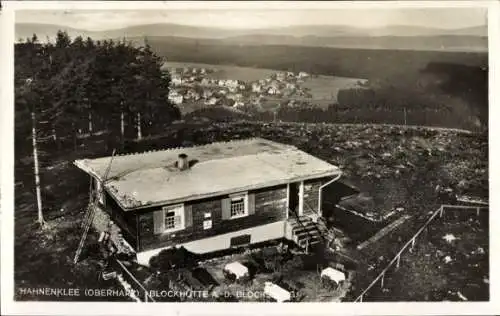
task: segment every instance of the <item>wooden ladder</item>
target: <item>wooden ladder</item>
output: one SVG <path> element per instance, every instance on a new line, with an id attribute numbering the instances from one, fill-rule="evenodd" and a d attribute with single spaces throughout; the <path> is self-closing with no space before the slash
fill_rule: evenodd
<path id="1" fill-rule="evenodd" d="M 88 205 L 85 213 L 83 222 L 82 224 L 83 228 L 83 232 L 77 249 L 75 255 L 75 256 L 73 261 L 75 265 L 77 263 L 82 251 L 85 244 L 86 239 L 94 218 L 96 206 L 102 195 L 104 191 L 104 185 L 108 177 L 111 167 L 112 162 L 115 154 L 115 150 L 114 149 L 111 157 L 110 162 L 107 167 L 104 177 L 101 183 L 100 189 Z"/>
<path id="2" fill-rule="evenodd" d="M 83 232 L 77 250 L 75 254 L 74 260 L 73 260 L 75 264 L 77 263 L 82 251 L 91 226 L 93 221 L 93 219 L 95 212 L 95 204 L 94 206 L 92 202 L 87 208 L 85 215 L 85 219 L 83 223 Z"/>

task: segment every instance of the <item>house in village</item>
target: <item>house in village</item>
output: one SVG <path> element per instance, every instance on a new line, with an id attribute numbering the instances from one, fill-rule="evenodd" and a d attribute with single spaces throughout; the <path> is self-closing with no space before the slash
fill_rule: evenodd
<path id="1" fill-rule="evenodd" d="M 210 79 L 205 77 L 205 78 L 202 79 L 200 83 L 201 86 L 209 86 L 211 85 L 211 81 Z"/>
<path id="2" fill-rule="evenodd" d="M 214 95 L 213 91 L 208 89 L 204 89 L 202 93 L 202 98 L 206 100 L 207 99 L 208 99 Z"/>
<path id="3" fill-rule="evenodd" d="M 206 253 L 273 240 L 289 239 L 304 247 L 318 243 L 322 237 L 318 220 L 322 215 L 322 190 L 341 176 L 341 172 L 337 167 L 310 155 L 294 147 L 260 138 L 248 139 L 197 146 L 115 156 L 110 164 L 111 157 L 78 160 L 73 163 L 90 176 L 91 187 L 98 188 L 103 186 L 104 194 L 99 201 L 99 210 L 106 213 L 121 230 L 123 239 L 135 252 L 138 262 L 147 265 L 150 258 L 164 249 L 182 246 L 193 253 Z M 109 166 L 108 179 L 103 178 Z"/>
<path id="4" fill-rule="evenodd" d="M 183 81 L 182 77 L 179 75 L 173 75 L 171 79 L 171 84 L 175 86 L 177 86 L 182 85 Z"/>
<path id="5" fill-rule="evenodd" d="M 276 80 L 281 81 L 285 81 L 286 77 L 287 77 L 287 73 L 285 72 L 279 72 L 278 74 L 277 72 L 276 79 Z"/>
<path id="6" fill-rule="evenodd" d="M 262 90 L 262 85 L 260 83 L 254 82 L 256 83 L 252 83 L 251 90 L 252 88 L 252 92 L 256 93 L 260 93 Z"/>
<path id="7" fill-rule="evenodd" d="M 172 102 L 174 104 L 178 105 L 182 103 L 184 97 L 176 91 L 174 90 L 169 91 L 168 100 Z"/>
<path id="8" fill-rule="evenodd" d="M 217 104 L 218 100 L 216 97 L 211 97 L 208 99 L 206 99 L 204 103 L 206 104 L 204 105 L 213 105 Z"/>
<path id="9" fill-rule="evenodd" d="M 240 93 L 236 93 L 234 94 L 229 94 L 228 93 L 227 98 L 232 100 L 239 101 L 243 99 L 243 95 Z"/>
<path id="10" fill-rule="evenodd" d="M 243 107 L 244 105 L 245 104 L 241 101 L 237 100 L 236 99 L 233 105 L 233 107 L 237 108 L 239 107 Z"/>

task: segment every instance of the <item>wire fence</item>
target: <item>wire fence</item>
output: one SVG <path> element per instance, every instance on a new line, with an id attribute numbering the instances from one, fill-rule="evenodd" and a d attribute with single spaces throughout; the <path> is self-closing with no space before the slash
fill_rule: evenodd
<path id="1" fill-rule="evenodd" d="M 475 211 L 478 217 L 482 210 L 488 210 L 490 206 L 471 206 L 449 205 L 441 205 L 441 207 L 434 212 L 429 218 L 420 228 L 405 244 L 387 265 L 371 283 L 364 289 L 360 295 L 358 295 L 354 302 L 363 302 L 364 298 L 367 294 L 375 285 L 379 283 L 382 289 L 384 286 L 384 279 L 386 274 L 393 265 L 395 265 L 397 270 L 400 265 L 400 260 L 403 253 L 410 247 L 410 252 L 414 247 L 417 239 L 420 235 L 434 219 L 438 217 L 442 218 L 446 209 L 462 210 L 467 211 Z"/>

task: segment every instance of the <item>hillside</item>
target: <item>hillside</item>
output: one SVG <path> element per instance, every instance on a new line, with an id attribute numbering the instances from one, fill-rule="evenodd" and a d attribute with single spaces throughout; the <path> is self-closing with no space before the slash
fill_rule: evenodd
<path id="1" fill-rule="evenodd" d="M 301 46 L 326 47 L 351 48 L 368 49 L 393 49 L 406 50 L 429 51 L 478 51 L 483 52 L 488 50 L 488 41 L 487 37 L 450 35 L 426 36 L 351 36 L 323 37 L 310 35 L 301 37 L 289 36 L 281 36 L 262 34 L 253 34 L 251 35 L 228 38 L 221 41 L 226 44 L 261 45 L 278 45 Z"/>
<path id="2" fill-rule="evenodd" d="M 377 212 L 402 207 L 409 213 L 426 216 L 427 212 L 435 209 L 436 203 L 440 203 L 435 189 L 436 185 L 449 186 L 457 193 L 472 194 L 487 198 L 488 190 L 487 138 L 447 131 L 362 125 L 344 126 L 313 124 L 269 124 L 240 122 L 190 125 L 184 124 L 174 125 L 164 129 L 163 135 L 147 138 L 140 142 L 132 142 L 119 154 L 181 146 L 187 144 L 200 144 L 252 137 L 261 137 L 296 146 L 305 151 L 340 167 L 345 173 L 344 177 L 374 198 Z M 96 278 L 100 269 L 90 246 L 95 240 L 89 240 L 87 258 L 76 267 L 71 260 L 81 235 L 81 223 L 84 208 L 88 200 L 88 178 L 69 162 L 76 159 L 109 155 L 112 142 L 107 149 L 104 135 L 82 140 L 77 152 L 70 146 L 48 152 L 51 158 L 41 165 L 44 202 L 48 227 L 42 232 L 33 222 L 36 213 L 34 199 L 30 142 L 26 140 L 17 142 L 15 166 L 16 189 L 15 236 L 15 288 L 38 287 L 65 288 L 69 286 L 104 289 L 113 288 L 113 283 Z M 125 300 L 125 297 L 93 296 L 86 300 Z M 38 272 L 56 266 L 58 273 L 54 274 Z M 31 299 L 16 292 L 16 299 Z M 46 200 L 51 197 L 52 205 Z"/>
<path id="3" fill-rule="evenodd" d="M 81 30 L 65 26 L 29 23 L 20 23 L 16 25 L 15 35 L 16 39 L 30 37 L 36 32 L 40 40 L 52 39 L 59 29 L 66 30 L 71 37 L 79 35 L 85 37 L 89 36 L 95 39 L 129 39 L 149 37 L 165 37 L 188 38 L 202 40 L 221 40 L 218 44 L 295 45 L 329 47 L 327 46 L 375 49 L 381 48 L 392 49 L 440 50 L 483 51 L 487 49 L 487 26 L 480 26 L 461 29 L 440 29 L 414 26 L 398 25 L 376 28 L 360 28 L 338 25 L 309 25 L 259 29 L 233 29 L 191 26 L 165 23 L 157 24 L 137 25 L 119 29 L 96 31 Z"/>
<path id="4" fill-rule="evenodd" d="M 248 67 L 295 71 L 305 71 L 311 73 L 345 77 L 375 79 L 389 78 L 395 83 L 406 78 L 414 79 L 415 72 L 425 69 L 430 62 L 442 62 L 460 64 L 470 66 L 488 68 L 488 57 L 486 53 L 462 52 L 448 52 L 426 51 L 358 49 L 318 47 L 307 47 L 303 46 L 293 47 L 285 45 L 245 45 L 220 45 L 221 41 L 191 39 L 187 38 L 165 37 L 148 37 L 149 43 L 156 52 L 171 61 L 193 62 L 210 64 L 233 65 Z"/>

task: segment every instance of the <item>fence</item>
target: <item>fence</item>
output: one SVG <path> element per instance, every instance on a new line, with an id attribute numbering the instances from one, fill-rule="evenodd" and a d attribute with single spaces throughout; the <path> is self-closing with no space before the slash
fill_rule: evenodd
<path id="1" fill-rule="evenodd" d="M 374 280 L 365 289 L 353 302 L 362 302 L 365 295 L 379 282 L 382 289 L 384 285 L 384 278 L 387 271 L 396 263 L 396 269 L 399 269 L 401 256 L 406 249 L 410 247 L 410 251 L 414 247 L 417 238 L 437 216 L 442 217 L 446 209 L 458 209 L 471 211 L 475 211 L 478 216 L 481 210 L 487 210 L 490 208 L 487 206 L 482 206 L 478 207 L 474 206 L 443 205 L 434 212 L 429 218 L 420 228 L 408 241 Z"/>
<path id="2" fill-rule="evenodd" d="M 124 271 L 125 275 L 129 281 L 129 282 L 133 283 L 130 285 L 134 288 L 135 287 L 139 288 L 140 292 L 142 292 L 142 294 L 144 298 L 144 302 L 155 302 L 155 300 L 151 297 L 149 293 L 144 287 L 132 274 L 123 264 L 120 260 L 117 259 L 115 260 L 122 270 Z"/>

